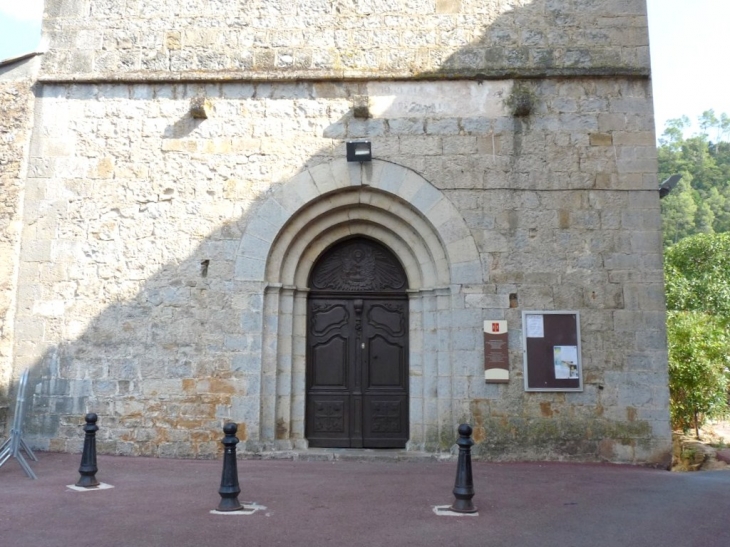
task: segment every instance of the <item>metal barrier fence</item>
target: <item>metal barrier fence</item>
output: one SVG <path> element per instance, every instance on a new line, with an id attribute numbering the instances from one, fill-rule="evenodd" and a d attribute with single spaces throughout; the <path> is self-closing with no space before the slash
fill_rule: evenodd
<path id="1" fill-rule="evenodd" d="M 24 419 L 25 401 L 25 394 L 29 372 L 27 368 L 22 374 L 20 379 L 17 396 L 13 424 L 8 438 L 0 447 L 0 467 L 6 463 L 11 457 L 15 458 L 28 476 L 33 479 L 37 478 L 35 474 L 21 453 L 21 448 L 31 460 L 38 461 L 35 455 L 22 438 L 22 428 Z"/>

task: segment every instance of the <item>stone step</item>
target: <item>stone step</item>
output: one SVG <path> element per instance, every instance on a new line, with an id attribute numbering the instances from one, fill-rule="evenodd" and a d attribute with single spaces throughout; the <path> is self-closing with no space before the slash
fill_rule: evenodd
<path id="1" fill-rule="evenodd" d="M 351 461 L 374 462 L 415 462 L 420 463 L 452 461 L 456 461 L 456 456 L 446 453 L 431 453 L 398 449 L 356 449 L 334 448 L 312 448 L 304 450 L 288 450 L 253 452 L 242 452 L 238 454 L 241 459 L 272 460 L 313 461 Z"/>

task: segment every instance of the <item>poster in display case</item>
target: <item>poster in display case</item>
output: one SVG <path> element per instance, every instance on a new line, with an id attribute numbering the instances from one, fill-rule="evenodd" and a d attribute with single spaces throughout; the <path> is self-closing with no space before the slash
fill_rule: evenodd
<path id="1" fill-rule="evenodd" d="M 524 361 L 524 379 L 526 391 L 583 391 L 581 358 L 579 313 L 575 311 L 522 311 Z"/>

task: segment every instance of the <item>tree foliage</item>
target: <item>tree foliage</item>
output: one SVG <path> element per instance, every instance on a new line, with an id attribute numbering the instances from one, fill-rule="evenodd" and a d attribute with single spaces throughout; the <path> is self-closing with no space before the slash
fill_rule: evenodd
<path id="1" fill-rule="evenodd" d="M 717 116 L 713 110 L 707 110 L 698 120 L 700 131 L 689 137 L 684 136 L 691 124 L 687 117 L 670 120 L 661 138 L 658 153 L 660 181 L 675 173 L 682 174 L 683 178 L 678 187 L 662 200 L 662 214 L 664 222 L 664 243 L 668 246 L 688 236 L 700 233 L 719 233 L 730 232 L 730 118 L 725 114 Z"/>
<path id="2" fill-rule="evenodd" d="M 715 316 L 722 321 L 730 321 L 730 233 L 714 234 L 700 234 L 686 238 L 665 250 L 665 279 L 668 310 L 680 311 L 701 311 Z"/>
<path id="3" fill-rule="evenodd" d="M 672 424 L 685 431 L 693 427 L 699 437 L 699 429 L 707 418 L 717 417 L 727 412 L 730 359 L 730 233 L 718 234 L 699 234 L 686 238 L 665 250 L 665 277 L 668 314 L 667 328 L 669 347 L 669 366 Z"/>
<path id="4" fill-rule="evenodd" d="M 705 313 L 693 311 L 673 311 L 668 313 L 667 328 L 669 344 L 670 410 L 673 427 L 687 432 L 691 428 L 695 430 L 695 434 L 699 439 L 699 429 L 706 419 L 725 415 L 727 411 L 728 367 L 730 363 L 730 339 L 725 328 L 716 317 Z"/>

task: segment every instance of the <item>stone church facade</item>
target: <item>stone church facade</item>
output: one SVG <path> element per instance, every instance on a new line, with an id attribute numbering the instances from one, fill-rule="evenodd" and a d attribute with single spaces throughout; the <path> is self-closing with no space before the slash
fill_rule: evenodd
<path id="1" fill-rule="evenodd" d="M 236 420 L 245 451 L 305 450 L 312 446 L 391 447 L 434 452 L 450 450 L 459 422 L 473 424 L 476 456 L 493 459 L 565 459 L 657 463 L 671 448 L 658 187 L 645 0 L 187 0 L 47 0 L 44 18 L 47 53 L 0 67 L 3 124 L 11 119 L 0 145 L 4 160 L 0 362 L 3 395 L 11 402 L 20 372 L 31 368 L 27 437 L 36 448 L 78 450 L 78 426 L 85 411 L 99 414 L 99 451 L 116 454 L 203 458 L 219 454 L 222 423 Z M 525 377 L 527 329 L 523 314 L 562 312 L 578 317 L 579 390 L 528 390 Z M 485 323 L 507 325 L 507 367 L 497 384 L 485 380 Z M 372 160 L 347 161 L 347 141 L 370 141 Z"/>

